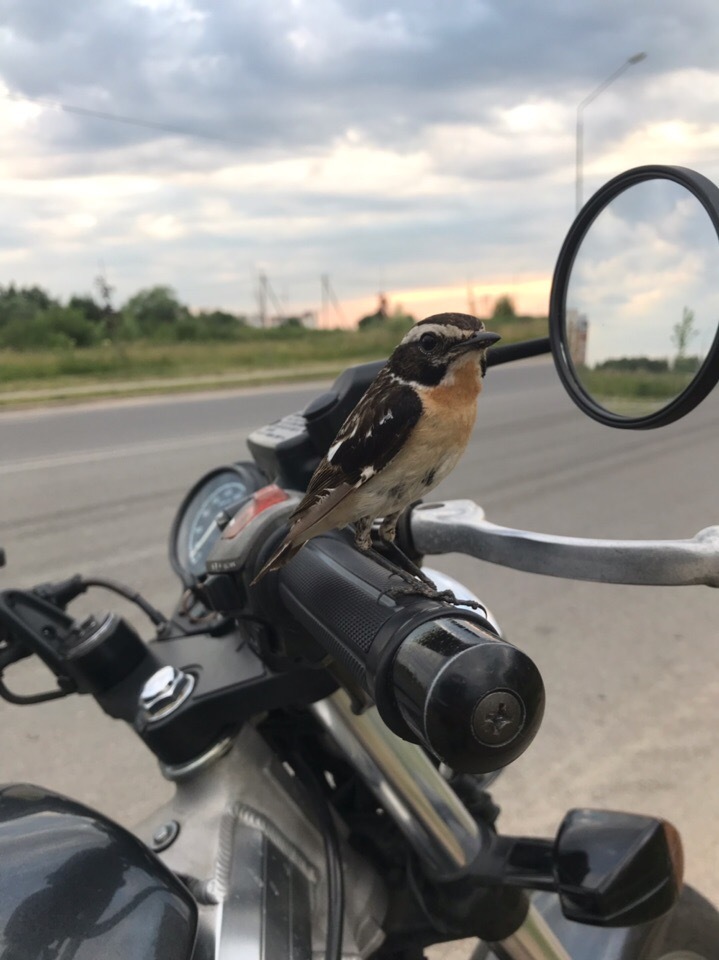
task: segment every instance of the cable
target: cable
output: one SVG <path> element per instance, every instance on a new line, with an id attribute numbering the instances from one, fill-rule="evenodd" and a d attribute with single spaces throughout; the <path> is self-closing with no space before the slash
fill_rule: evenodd
<path id="1" fill-rule="evenodd" d="M 325 960 L 341 960 L 342 954 L 344 903 L 344 889 L 341 854 L 337 830 L 329 804 L 320 787 L 315 775 L 300 755 L 293 751 L 289 757 L 289 761 L 298 779 L 302 784 L 308 797 L 321 830 L 325 851 L 327 875 L 328 901 L 327 939 L 325 951 Z"/>
<path id="2" fill-rule="evenodd" d="M 37 694 L 23 695 L 14 694 L 5 684 L 0 678 L 0 696 L 8 702 L 17 705 L 32 705 L 59 699 L 67 696 L 74 691 L 61 689 Z"/>
<path id="3" fill-rule="evenodd" d="M 98 577 L 87 578 L 83 577 L 82 581 L 83 587 L 101 587 L 116 593 L 138 606 L 157 627 L 166 627 L 169 622 L 167 617 L 155 608 L 137 592 L 119 582 L 109 579 Z"/>
<path id="4" fill-rule="evenodd" d="M 0 94 L 4 99 L 29 102 L 48 107 L 58 108 L 67 113 L 131 125 L 163 132 L 238 145 L 246 145 L 244 141 L 227 137 L 209 132 L 192 131 L 161 122 L 141 119 L 88 108 L 69 105 L 58 101 L 11 92 Z"/>

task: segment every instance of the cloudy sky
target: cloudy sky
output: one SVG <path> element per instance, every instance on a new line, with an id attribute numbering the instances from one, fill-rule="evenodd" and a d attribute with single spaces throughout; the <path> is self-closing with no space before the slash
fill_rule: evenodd
<path id="1" fill-rule="evenodd" d="M 379 288 L 420 316 L 441 309 L 467 309 L 469 282 L 480 314 L 504 291 L 513 292 L 520 310 L 545 311 L 551 270 L 575 208 L 575 129 L 578 104 L 633 55 L 645 50 L 647 59 L 628 68 L 584 110 L 585 198 L 611 176 L 640 163 L 680 163 L 719 181 L 719 10 L 715 0 L 405 0 L 62 0 L 0 0 L 0 91 L 2 223 L 0 227 L 0 282 L 41 283 L 62 296 L 89 289 L 102 261 L 120 302 L 141 287 L 166 282 L 191 306 L 254 310 L 257 272 L 265 270 L 278 297 L 293 311 L 320 305 L 320 275 L 327 273 L 349 319 L 373 303 Z M 94 114 L 136 119 L 145 125 L 131 125 Z"/>
<path id="2" fill-rule="evenodd" d="M 591 366 L 612 358 L 646 356 L 673 361 L 677 354 L 675 328 L 688 311 L 692 317 L 685 354 L 705 356 L 712 345 L 719 316 L 718 245 L 716 232 L 702 205 L 681 186 L 668 180 L 643 182 L 616 197 L 595 220 L 574 261 L 567 297 L 568 308 L 582 315 L 589 323 L 585 361 Z"/>

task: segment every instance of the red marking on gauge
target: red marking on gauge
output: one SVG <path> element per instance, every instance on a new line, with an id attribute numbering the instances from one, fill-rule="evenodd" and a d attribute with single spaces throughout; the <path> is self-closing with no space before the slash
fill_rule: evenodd
<path id="1" fill-rule="evenodd" d="M 222 539 L 232 539 L 245 529 L 253 520 L 267 509 L 277 504 L 290 499 L 288 494 L 274 483 L 262 488 L 253 494 L 251 500 L 240 509 L 222 533 Z"/>

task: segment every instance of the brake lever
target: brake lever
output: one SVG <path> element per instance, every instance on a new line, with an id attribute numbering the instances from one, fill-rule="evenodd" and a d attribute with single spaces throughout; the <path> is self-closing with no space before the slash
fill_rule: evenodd
<path id="1" fill-rule="evenodd" d="M 688 540 L 620 540 L 564 537 L 499 526 L 486 520 L 483 509 L 472 500 L 454 500 L 441 503 L 421 504 L 413 508 L 408 524 L 413 546 L 420 554 L 459 552 L 490 562 L 522 571 L 575 580 L 638 585 L 696 585 L 719 586 L 719 526 L 707 527 Z"/>

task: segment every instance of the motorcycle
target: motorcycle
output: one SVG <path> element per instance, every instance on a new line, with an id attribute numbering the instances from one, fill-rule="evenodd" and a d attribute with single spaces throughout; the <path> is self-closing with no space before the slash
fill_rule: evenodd
<path id="1" fill-rule="evenodd" d="M 546 691 L 532 659 L 507 641 L 490 610 L 459 582 L 425 566 L 439 591 L 452 590 L 458 602 L 396 590 L 398 556 L 358 552 L 348 531 L 334 531 L 311 540 L 289 564 L 251 587 L 253 578 L 279 541 L 315 467 L 382 364 L 365 364 L 348 370 L 306 408 L 254 432 L 247 441 L 253 460 L 221 466 L 202 477 L 182 501 L 170 533 L 170 562 L 181 583 L 181 598 L 168 618 L 139 594 L 111 580 L 78 576 L 0 593 L 0 697 L 25 706 L 74 694 L 90 694 L 109 716 L 127 722 L 154 754 L 175 795 L 130 832 L 89 807 L 39 787 L 20 783 L 0 787 L 0 957 L 10 960 L 85 960 L 101 956 L 165 960 L 268 960 L 309 957 L 417 960 L 433 945 L 474 937 L 473 960 L 710 960 L 719 953 L 719 912 L 683 881 L 681 840 L 671 823 L 649 816 L 583 808 L 567 812 L 554 839 L 502 835 L 489 789 L 496 774 L 526 751 L 541 724 Z M 660 427 L 691 411 L 719 380 L 719 333 L 691 355 L 691 342 L 708 334 L 696 317 L 717 316 L 701 252 L 719 235 L 719 190 L 699 174 L 677 167 L 641 167 L 608 182 L 579 213 L 560 252 L 552 288 L 549 337 L 491 349 L 489 366 L 552 352 L 561 382 L 585 414 L 624 430 Z M 455 551 L 518 570 L 565 578 L 652 585 L 719 584 L 719 526 L 684 541 L 605 541 L 553 536 L 492 525 L 472 500 L 413 504 L 397 528 L 401 553 L 419 564 L 426 556 Z M 95 586 L 110 589 L 136 604 L 155 628 L 150 642 L 114 612 L 77 619 L 67 610 L 76 598 Z M 676 244 L 692 245 L 692 301 L 673 273 L 669 289 L 655 261 L 642 263 L 635 235 L 649 223 L 663 243 L 663 257 L 676 258 Z M 55 690 L 21 696 L 5 681 L 14 663 L 37 655 L 57 678 Z M 636 282 L 648 277 L 661 295 L 647 307 Z M 668 335 L 677 351 L 672 363 L 658 358 Z"/>

